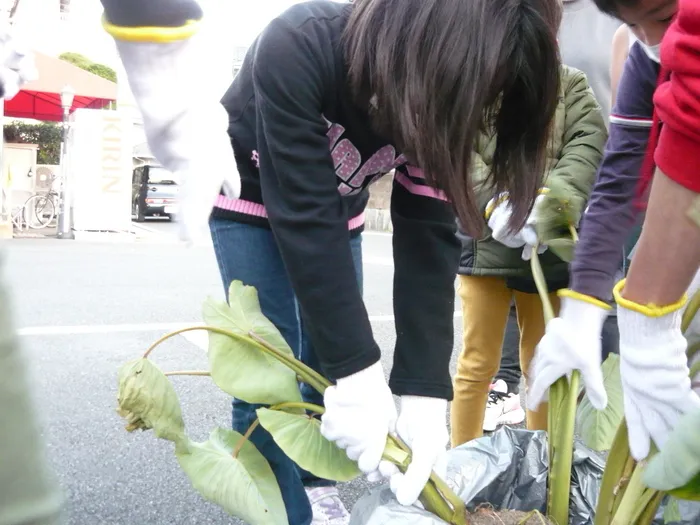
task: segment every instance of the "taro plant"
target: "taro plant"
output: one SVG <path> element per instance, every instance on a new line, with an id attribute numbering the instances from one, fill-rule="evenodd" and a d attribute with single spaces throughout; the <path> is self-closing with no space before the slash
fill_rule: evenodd
<path id="1" fill-rule="evenodd" d="M 356 464 L 343 451 L 322 436 L 318 416 L 324 413 L 323 407 L 303 402 L 299 387 L 299 380 L 322 393 L 332 382 L 296 359 L 279 331 L 261 312 L 256 290 L 236 280 L 230 286 L 228 304 L 210 299 L 204 303 L 203 314 L 206 325 L 175 331 L 156 341 L 141 358 L 125 363 L 119 373 L 118 413 L 127 420 L 127 431 L 152 429 L 157 437 L 174 442 L 176 458 L 195 488 L 204 498 L 221 506 L 225 511 L 253 525 L 270 525 L 287 524 L 287 518 L 279 487 L 270 465 L 248 438 L 259 424 L 266 429 L 281 449 L 302 468 L 322 478 L 346 482 L 360 475 Z M 216 428 L 206 442 L 195 442 L 188 437 L 178 397 L 168 377 L 174 375 L 208 376 L 221 390 L 234 397 L 263 407 L 257 410 L 257 419 L 243 435 L 230 429 Z M 163 372 L 149 359 L 153 350 L 168 338 L 192 330 L 206 330 L 209 334 L 208 371 L 183 371 Z M 443 480 L 433 473 L 421 496 L 423 506 L 449 524 L 466 525 L 465 505 Z M 389 435 L 383 457 L 405 471 L 410 461 L 412 453 L 397 435 Z"/>
<path id="2" fill-rule="evenodd" d="M 668 493 L 680 499 L 700 499 L 700 447 L 697 438 L 700 432 L 700 413 L 693 413 L 686 416 L 671 437 L 668 444 L 661 453 L 642 462 L 636 462 L 630 454 L 627 429 L 624 419 L 623 401 L 618 356 L 612 354 L 603 364 L 603 374 L 609 405 L 602 411 L 594 410 L 585 394 L 578 407 L 577 403 L 581 389 L 579 371 L 574 371 L 569 378 L 562 378 L 550 387 L 548 421 L 550 463 L 547 506 L 548 517 L 560 525 L 568 523 L 571 471 L 573 456 L 574 433 L 576 426 L 585 444 L 596 451 L 609 451 L 600 489 L 594 525 L 647 525 L 652 523 L 664 496 Z M 559 230 L 537 233 L 541 241 L 551 247 L 559 257 L 568 262 L 572 260 L 577 234 L 574 226 L 579 219 L 566 192 L 556 186 L 550 188 L 543 213 L 552 214 L 559 219 Z M 545 322 L 549 322 L 554 315 L 535 245 L 532 251 L 531 265 L 534 278 L 543 304 Z M 700 307 L 700 290 L 691 300 L 683 316 L 682 328 L 685 333 Z M 691 366 L 691 378 L 700 373 L 700 343 L 689 344 L 688 355 Z M 666 521 L 672 521 L 675 506 L 672 499 L 666 509 Z"/>

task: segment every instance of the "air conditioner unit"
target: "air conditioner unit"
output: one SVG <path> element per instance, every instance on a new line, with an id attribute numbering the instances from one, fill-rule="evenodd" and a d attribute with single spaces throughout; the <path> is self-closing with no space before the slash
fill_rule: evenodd
<path id="1" fill-rule="evenodd" d="M 35 191 L 48 191 L 51 187 L 54 178 L 58 169 L 58 166 L 44 165 L 37 165 L 36 169 L 35 180 Z"/>

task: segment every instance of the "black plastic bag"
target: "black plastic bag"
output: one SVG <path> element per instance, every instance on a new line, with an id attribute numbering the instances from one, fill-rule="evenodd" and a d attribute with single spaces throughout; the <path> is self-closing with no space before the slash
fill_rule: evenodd
<path id="1" fill-rule="evenodd" d="M 449 451 L 447 482 L 471 510 L 485 502 L 497 509 L 506 509 L 524 511 L 538 510 L 545 514 L 548 461 L 548 445 L 546 433 L 503 427 L 493 434 L 473 441 Z M 605 461 L 603 456 L 576 442 L 574 448 L 574 453 L 569 525 L 593 525 L 594 514 Z M 360 499 L 353 508 L 350 525 L 444 525 L 443 521 L 432 514 L 416 507 L 404 507 L 397 502 L 388 487 L 382 486 L 371 491 Z M 688 525 L 700 523 L 700 504 L 682 501 L 677 507 L 683 520 L 671 522 L 675 525 Z M 663 506 L 657 515 L 653 525 L 664 525 Z"/>

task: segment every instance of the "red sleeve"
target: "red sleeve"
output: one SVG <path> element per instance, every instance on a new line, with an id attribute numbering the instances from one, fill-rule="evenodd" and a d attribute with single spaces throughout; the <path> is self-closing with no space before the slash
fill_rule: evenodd
<path id="1" fill-rule="evenodd" d="M 657 89 L 654 98 L 657 113 L 663 124 L 659 141 L 654 158 L 659 169 L 671 179 L 691 190 L 700 193 L 700 2 L 696 0 L 679 0 L 679 10 L 676 18 L 665 34 L 662 45 L 661 54 L 662 67 L 670 73 L 670 80 L 660 85 Z"/>

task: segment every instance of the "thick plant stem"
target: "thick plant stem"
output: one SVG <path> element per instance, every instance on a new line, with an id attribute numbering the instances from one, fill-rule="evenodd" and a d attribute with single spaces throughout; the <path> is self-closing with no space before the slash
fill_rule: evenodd
<path id="1" fill-rule="evenodd" d="M 610 521 L 619 508 L 620 504 L 624 497 L 625 492 L 635 468 L 637 464 L 633 457 L 628 453 L 625 463 L 623 472 L 615 489 L 612 514 L 610 516 Z"/>
<path id="2" fill-rule="evenodd" d="M 253 332 L 243 335 L 213 326 L 195 326 L 181 329 L 170 333 L 162 337 L 149 347 L 143 357 L 147 359 L 154 349 L 165 341 L 175 336 L 189 331 L 202 330 L 223 335 L 257 347 L 261 351 L 278 360 L 296 373 L 298 378 L 322 394 L 332 383 L 317 372 L 292 356 L 282 353 Z M 433 474 L 422 493 L 422 500 L 427 509 L 452 525 L 466 525 L 465 505 L 443 481 L 441 485 L 442 490 L 438 490 L 434 482 L 437 477 Z M 396 464 L 405 471 L 410 462 L 411 456 L 410 449 L 397 436 L 388 436 L 384 458 Z M 282 403 L 269 408 L 280 410 L 287 408 L 299 408 L 322 414 L 324 409 L 316 405 L 304 403 Z M 234 453 L 234 458 L 259 423 L 257 419 L 237 444 Z M 395 456 L 398 452 L 402 455 L 398 460 Z"/>
<path id="3" fill-rule="evenodd" d="M 464 514 L 466 511 L 466 506 L 462 500 L 450 489 L 446 482 L 439 477 L 435 472 L 431 472 L 430 481 L 428 484 L 432 483 L 449 503 L 457 514 Z M 410 463 L 411 449 L 398 435 L 389 435 L 388 441 L 395 444 L 400 449 L 406 453 Z"/>
<path id="4" fill-rule="evenodd" d="M 640 507 L 647 499 L 648 501 L 641 509 L 638 516 L 635 519 L 634 523 L 637 525 L 650 525 L 652 524 L 663 499 L 664 493 L 647 488 L 647 492 L 643 496 L 644 501 L 640 501 Z"/>
<path id="5" fill-rule="evenodd" d="M 246 441 L 248 441 L 250 437 L 254 431 L 260 424 L 259 419 L 256 419 L 250 426 L 245 433 L 239 440 L 236 444 L 232 453 L 232 458 L 237 458 L 238 454 L 239 454 L 241 449 L 244 445 Z"/>
<path id="6" fill-rule="evenodd" d="M 548 487 L 548 516 L 557 523 L 562 525 L 568 523 L 570 494 L 571 473 L 573 457 L 573 446 L 576 408 L 580 378 L 578 371 L 572 371 L 570 382 L 564 377 L 559 379 L 550 387 L 549 394 L 548 423 L 550 461 Z M 539 260 L 536 246 L 532 248 L 531 265 L 533 275 L 543 306 L 545 325 L 554 318 L 554 311 L 550 301 L 543 272 Z"/>
<path id="7" fill-rule="evenodd" d="M 630 458 L 630 453 L 628 441 L 627 425 L 623 419 L 618 428 L 610 450 L 608 456 L 600 487 L 597 506 L 594 519 L 594 525 L 610 525 L 615 511 L 615 502 L 619 493 L 624 494 L 624 487 L 621 486 L 624 473 Z"/>
<path id="8" fill-rule="evenodd" d="M 683 314 L 682 319 L 681 329 L 684 334 L 689 327 L 692 321 L 700 308 L 700 289 L 690 299 L 686 308 Z"/>
<path id="9" fill-rule="evenodd" d="M 272 410 L 284 411 L 286 409 L 301 409 L 319 414 L 325 414 L 325 409 L 321 406 L 309 403 L 301 402 L 286 402 L 270 406 L 269 409 Z"/>
<path id="10" fill-rule="evenodd" d="M 421 493 L 420 500 L 428 511 L 434 514 L 451 525 L 467 525 L 466 519 L 465 505 L 453 492 L 443 480 L 439 481 L 440 488 L 435 484 L 435 480 L 440 478 L 433 474 L 428 483 Z M 405 472 L 410 464 L 411 459 L 410 454 L 398 446 L 391 436 L 387 439 L 387 443 L 383 455 L 383 459 L 396 465 L 401 472 Z M 453 500 L 459 503 L 457 505 L 453 504 Z"/>
<path id="11" fill-rule="evenodd" d="M 209 376 L 211 375 L 209 371 L 194 371 L 185 370 L 181 371 L 164 372 L 164 376 Z"/>
<path id="12" fill-rule="evenodd" d="M 696 377 L 697 374 L 700 373 L 700 360 L 699 360 L 693 364 L 690 369 L 690 374 L 691 380 Z M 699 343 L 698 348 L 700 348 L 700 344 Z"/>
<path id="13" fill-rule="evenodd" d="M 560 419 L 555 429 L 555 434 L 549 438 L 555 441 L 554 455 L 551 461 L 550 467 L 549 506 L 552 519 L 559 524 L 568 523 L 571 479 L 576 408 L 579 379 L 579 373 L 574 370 L 569 385 L 562 385 L 563 408 L 560 412 Z"/>
<path id="14" fill-rule="evenodd" d="M 247 335 L 238 334 L 221 328 L 210 326 L 193 326 L 174 331 L 160 338 L 148 348 L 143 357 L 148 358 L 155 348 L 167 340 L 177 335 L 192 331 L 202 330 L 226 336 L 255 346 L 263 352 L 280 361 L 291 369 L 310 386 L 322 394 L 331 383 L 306 365 L 293 357 L 281 352 L 270 345 L 264 345 L 259 342 L 260 338 L 256 336 L 257 340 Z"/>
<path id="15" fill-rule="evenodd" d="M 306 367 L 307 376 L 312 377 L 319 387 L 318 391 L 322 394 L 328 386 L 332 386 L 332 383 L 320 374 L 309 367 Z M 248 334 L 254 341 L 271 352 L 277 352 L 275 348 L 258 335 L 251 331 Z M 306 382 L 307 377 L 301 376 L 303 381 Z"/>
<path id="16" fill-rule="evenodd" d="M 637 464 L 628 484 L 621 502 L 615 514 L 611 523 L 613 525 L 632 525 L 636 513 L 642 502 L 644 494 L 649 490 L 642 483 L 643 468 L 641 464 Z M 644 504 L 649 503 L 648 499 Z"/>

